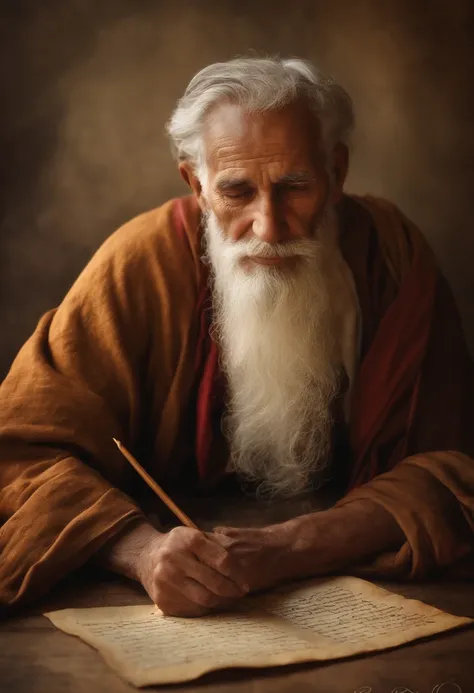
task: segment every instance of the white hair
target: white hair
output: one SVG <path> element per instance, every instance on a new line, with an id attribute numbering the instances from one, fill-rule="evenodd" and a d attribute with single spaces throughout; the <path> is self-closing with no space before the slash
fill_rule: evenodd
<path id="1" fill-rule="evenodd" d="M 318 71 L 310 62 L 299 59 L 257 58 L 239 58 L 224 62 L 215 63 L 206 67 L 194 76 L 176 107 L 167 125 L 167 131 L 171 139 L 177 161 L 189 161 L 196 171 L 204 168 L 204 158 L 202 130 L 205 117 L 214 106 L 225 101 L 238 104 L 248 112 L 259 112 L 278 109 L 305 98 L 320 124 L 324 151 L 329 154 L 337 142 L 347 143 L 354 124 L 352 100 L 346 91 L 331 78 Z"/>

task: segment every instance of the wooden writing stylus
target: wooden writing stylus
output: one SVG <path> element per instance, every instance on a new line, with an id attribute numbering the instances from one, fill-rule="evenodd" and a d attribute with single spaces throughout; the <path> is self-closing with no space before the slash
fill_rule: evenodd
<path id="1" fill-rule="evenodd" d="M 195 523 L 183 512 L 138 462 L 135 458 L 125 447 L 121 442 L 114 438 L 112 438 L 120 451 L 135 469 L 147 484 L 175 515 L 184 525 L 195 529 L 199 529 Z"/>

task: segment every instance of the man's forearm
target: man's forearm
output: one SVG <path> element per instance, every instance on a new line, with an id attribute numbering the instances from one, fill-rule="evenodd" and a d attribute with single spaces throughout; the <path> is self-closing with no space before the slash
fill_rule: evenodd
<path id="1" fill-rule="evenodd" d="M 135 580 L 141 581 L 140 568 L 144 561 L 144 555 L 151 542 L 162 535 L 150 524 L 145 519 L 142 522 L 135 524 L 130 528 L 125 529 L 123 533 L 103 547 L 96 556 L 96 562 L 102 567 Z"/>
<path id="2" fill-rule="evenodd" d="M 370 501 L 358 500 L 344 506 L 301 516 L 283 523 L 260 529 L 249 530 L 227 529 L 227 536 L 217 533 L 213 538 L 231 551 L 245 570 L 249 570 L 248 584 L 254 589 L 270 586 L 282 580 L 328 574 L 348 567 L 362 564 L 374 556 L 385 551 L 399 549 L 405 540 L 404 534 L 395 520 L 384 508 Z M 162 534 L 144 520 L 127 531 L 101 550 L 97 558 L 101 566 L 141 582 L 145 585 L 150 585 L 157 562 L 156 550 L 161 551 L 166 539 L 174 539 L 170 534 Z M 181 549 L 176 546 L 176 557 Z"/>
<path id="3" fill-rule="evenodd" d="M 385 509 L 373 502 L 360 500 L 344 506 L 299 517 L 284 523 L 285 530 L 289 532 L 293 547 L 291 554 L 291 577 L 329 573 L 351 566 L 360 564 L 374 556 L 385 551 L 398 549 L 403 544 L 405 537 L 398 524 Z"/>

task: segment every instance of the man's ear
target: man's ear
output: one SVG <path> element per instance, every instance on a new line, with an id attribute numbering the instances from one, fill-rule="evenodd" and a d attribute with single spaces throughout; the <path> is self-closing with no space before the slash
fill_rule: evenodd
<path id="1" fill-rule="evenodd" d="M 185 182 L 191 189 L 198 202 L 199 205 L 204 212 L 207 208 L 207 204 L 203 194 L 202 186 L 192 167 L 188 162 L 185 161 L 180 163 L 178 167 L 181 176 Z"/>
<path id="2" fill-rule="evenodd" d="M 334 148 L 332 162 L 332 180 L 333 184 L 332 199 L 333 203 L 336 204 L 341 201 L 343 194 L 343 188 L 347 176 L 349 164 L 349 151 L 347 146 L 339 141 Z"/>

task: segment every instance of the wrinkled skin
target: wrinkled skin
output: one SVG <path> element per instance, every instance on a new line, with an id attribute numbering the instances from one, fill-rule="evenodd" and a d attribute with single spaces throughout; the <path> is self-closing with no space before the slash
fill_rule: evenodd
<path id="1" fill-rule="evenodd" d="M 269 244 L 273 244 L 311 237 L 315 227 L 328 204 L 334 205 L 340 201 L 348 166 L 347 148 L 339 142 L 328 157 L 323 148 L 318 124 L 304 103 L 296 103 L 279 110 L 255 114 L 246 113 L 237 105 L 223 102 L 208 115 L 204 130 L 207 176 L 204 186 L 197 176 L 190 162 L 180 163 L 181 175 L 191 188 L 203 211 L 211 210 L 216 216 L 220 227 L 227 238 L 233 242 L 256 237 Z"/>
<path id="2" fill-rule="evenodd" d="M 292 577 L 297 550 L 289 522 L 262 528 L 230 528 L 220 527 L 215 529 L 213 535 L 214 540 L 227 550 L 232 557 L 238 561 L 251 592 L 273 587 L 283 580 Z"/>
<path id="3" fill-rule="evenodd" d="M 142 551 L 137 568 L 138 577 L 154 602 L 165 614 L 177 616 L 199 616 L 216 609 L 224 609 L 246 594 L 248 590 L 241 577 L 243 572 L 237 560 L 222 546 L 204 533 L 187 527 L 177 527 L 165 534 L 158 534 L 146 544 L 146 550 Z"/>

